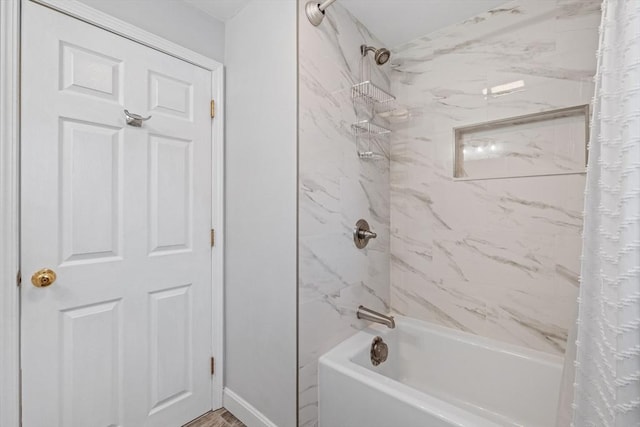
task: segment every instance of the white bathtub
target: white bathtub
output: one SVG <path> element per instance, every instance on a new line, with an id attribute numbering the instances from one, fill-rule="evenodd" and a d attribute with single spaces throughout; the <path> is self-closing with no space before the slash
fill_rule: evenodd
<path id="1" fill-rule="evenodd" d="M 376 325 L 360 332 L 343 342 L 320 358 L 319 369 L 319 426 L 324 427 L 448 427 L 452 426 L 481 427 L 511 426 L 554 427 L 563 360 L 559 357 L 534 351 L 396 315 L 396 328 L 392 330 Z M 389 347 L 389 356 L 387 361 L 376 367 L 370 363 L 370 345 L 376 335 L 381 336 Z"/>

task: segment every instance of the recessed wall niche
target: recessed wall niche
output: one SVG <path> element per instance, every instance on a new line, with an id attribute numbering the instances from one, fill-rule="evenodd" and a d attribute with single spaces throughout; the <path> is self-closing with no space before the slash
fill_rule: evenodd
<path id="1" fill-rule="evenodd" d="M 489 179 L 582 173 L 586 172 L 587 152 L 587 144 L 589 137 L 589 105 L 582 105 L 573 107 L 564 108 L 454 128 L 454 178 L 460 180 Z"/>

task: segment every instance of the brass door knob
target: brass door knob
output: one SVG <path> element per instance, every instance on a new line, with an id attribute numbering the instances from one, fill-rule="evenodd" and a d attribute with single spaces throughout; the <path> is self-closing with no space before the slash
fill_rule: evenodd
<path id="1" fill-rule="evenodd" d="M 53 284 L 57 278 L 56 274 L 53 270 L 44 268 L 38 271 L 33 274 L 31 278 L 32 284 L 36 287 L 47 287 Z"/>

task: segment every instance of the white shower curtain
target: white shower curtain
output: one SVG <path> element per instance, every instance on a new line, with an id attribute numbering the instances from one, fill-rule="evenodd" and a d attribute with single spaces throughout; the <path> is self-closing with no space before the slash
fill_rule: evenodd
<path id="1" fill-rule="evenodd" d="M 577 326 L 576 356 L 572 427 L 640 427 L 640 110 L 640 0 L 605 0 L 602 5 L 603 18 L 601 27 L 592 130 L 587 177 L 579 310 Z"/>

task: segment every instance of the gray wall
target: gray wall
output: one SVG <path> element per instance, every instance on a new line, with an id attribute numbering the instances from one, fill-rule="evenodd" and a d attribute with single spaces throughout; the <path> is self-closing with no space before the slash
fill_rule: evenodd
<path id="1" fill-rule="evenodd" d="M 171 0 L 79 0 L 82 2 L 117 18 L 137 26 L 141 28 L 220 62 L 224 60 L 224 35 L 225 27 L 224 23 L 181 1 Z"/>
<path id="2" fill-rule="evenodd" d="M 225 371 L 226 388 L 234 392 L 279 427 L 293 427 L 296 422 L 296 248 L 297 162 L 296 5 L 294 1 L 261 0 L 252 2 L 226 24 L 225 64 L 227 68 L 226 95 L 226 263 L 225 312 L 226 328 Z"/>

